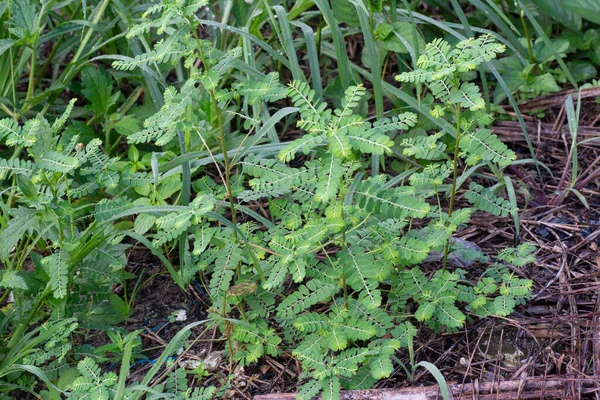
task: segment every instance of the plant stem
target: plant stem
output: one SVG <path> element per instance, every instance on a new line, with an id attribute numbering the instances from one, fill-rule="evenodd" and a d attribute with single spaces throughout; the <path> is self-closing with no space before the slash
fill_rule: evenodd
<path id="1" fill-rule="evenodd" d="M 30 100 L 33 94 L 34 83 L 35 81 L 34 77 L 35 71 L 35 47 L 32 52 L 31 59 L 30 73 L 27 92 L 26 98 L 26 102 Z"/>
<path id="2" fill-rule="evenodd" d="M 448 214 L 449 218 L 452 215 L 456 193 L 456 187 L 458 171 L 458 160 L 459 144 L 461 132 L 460 121 L 461 123 L 461 114 L 460 107 L 457 107 L 456 112 L 456 128 L 455 145 L 453 163 L 453 180 L 452 184 L 450 201 L 449 205 Z"/>
<path id="3" fill-rule="evenodd" d="M 235 204 L 232 194 L 230 179 L 230 174 L 231 176 L 229 157 L 227 153 L 227 149 L 225 139 L 225 133 L 222 118 L 222 114 L 215 99 L 213 90 L 210 93 L 211 99 L 215 108 L 220 137 L 219 137 L 222 150 L 225 172 L 225 185 L 231 208 L 231 218 L 233 224 L 237 225 L 237 216 Z M 234 230 L 234 235 L 237 242 L 237 234 Z"/>
<path id="4" fill-rule="evenodd" d="M 455 147 L 454 151 L 453 164 L 453 175 L 449 206 L 448 211 L 448 219 L 452 216 L 456 194 L 456 190 L 458 174 L 458 162 L 459 144 L 461 132 L 461 113 L 460 106 L 457 106 L 455 111 L 456 121 Z M 446 244 L 444 252 L 443 269 L 446 269 L 450 240 L 448 240 Z"/>
<path id="5" fill-rule="evenodd" d="M 527 43 L 529 55 L 529 60 L 531 64 L 535 64 L 535 59 L 532 47 L 531 39 L 527 25 L 527 24 L 524 17 L 524 13 L 521 9 L 520 16 L 520 17 Z"/>
<path id="6" fill-rule="evenodd" d="M 347 285 L 343 268 L 342 267 L 341 276 L 341 282 L 343 287 L 344 301 L 345 309 L 348 310 L 348 294 Z M 342 240 L 344 247 L 346 247 L 347 251 L 350 251 L 347 249 L 346 242 L 346 230 L 345 223 L 342 228 Z"/>

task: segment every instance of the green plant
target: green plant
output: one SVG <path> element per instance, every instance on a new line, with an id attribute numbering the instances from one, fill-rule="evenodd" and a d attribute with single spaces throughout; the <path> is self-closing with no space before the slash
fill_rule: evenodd
<path id="1" fill-rule="evenodd" d="M 0 324 L 0 332 L 7 333 L 0 359 L 1 391 L 24 390 L 39 394 L 39 381 L 47 386 L 41 397 L 129 399 L 170 397 L 201 399 L 223 394 L 233 378 L 225 381 L 220 388 L 192 389 L 172 356 L 188 341 L 190 328 L 202 324 L 221 330 L 231 373 L 235 363 L 250 365 L 266 355 L 275 357 L 286 347 L 302 364 L 300 398 L 337 398 L 341 388 L 367 388 L 393 371 L 396 350 L 407 347 L 411 355 L 410 376 L 419 365 L 428 369 L 442 385 L 443 378 L 431 363 L 415 363 L 412 344 L 419 322 L 438 332 L 459 330 L 468 319 L 509 313 L 528 296 L 531 282 L 518 277 L 515 270 L 532 261 L 530 246 L 504 250 L 495 259 L 450 239 L 475 211 L 516 217 L 515 201 L 502 199 L 501 190 L 512 188 L 502 172 L 516 157 L 489 129 L 492 120 L 472 73 L 505 50 L 488 35 L 459 41 L 454 47 L 440 38 L 426 45 L 405 0 L 407 17 L 379 2 L 347 2 L 302 1 L 287 10 L 283 4 L 174 0 L 143 6 L 142 17 L 136 20 L 129 4 L 100 1 L 73 62 L 54 82 L 62 89 L 80 74 L 82 86 L 71 85 L 87 102 L 85 109 L 70 104 L 52 125 L 43 117 L 61 109 L 58 90 L 21 104 L 25 117 L 0 120 L 0 139 L 11 151 L 0 167 L 7 184 L 0 207 L 0 260 L 7 266 L 0 274 L 0 298 L 16 297 Z M 128 383 L 132 361 L 140 356 L 139 332 L 106 331 L 110 343 L 95 349 L 85 343 L 74 350 L 69 336 L 98 327 L 106 329 L 130 317 L 141 278 L 132 291 L 126 285 L 133 275 L 125 271 L 125 238 L 141 243 L 160 260 L 182 291 L 196 278 L 210 299 L 209 319 L 185 327 L 177 334 L 138 385 Z M 94 61 L 113 60 L 113 70 L 84 64 L 102 42 L 91 34 L 106 14 L 123 29 L 113 41 L 127 54 L 97 56 Z M 381 80 L 393 53 L 411 57 L 414 70 L 399 75 L 404 91 Z M 360 32 L 365 37 L 365 69 L 349 62 L 343 37 Z M 402 100 L 424 114 L 383 110 L 384 94 Z M 452 264 L 450 254 L 488 266 L 479 277 Z M 359 74 L 373 83 L 376 119 L 367 119 L 368 97 Z M 490 170 L 500 184 L 486 188 L 479 171 Z M 386 172 L 392 159 L 403 173 L 391 178 Z M 334 53 L 340 68 L 328 71 L 323 66 Z M 313 26 L 313 4 L 320 10 L 324 20 Z M 103 370 L 106 362 L 120 363 L 119 373 Z M 431 262 L 432 251 L 445 255 L 440 266 Z M 294 80 L 287 87 L 279 82 L 289 71 Z M 124 85 L 127 80 L 143 80 L 143 87 Z M 193 372 L 200 380 L 209 373 L 200 367 Z M 114 285 L 123 285 L 123 297 L 113 294 Z M 33 117 L 33 106 L 45 103 L 41 113 Z M 348 22 L 349 29 L 337 27 L 336 18 Z M 263 39 L 264 23 L 275 33 Z M 338 75 L 323 87 L 322 76 Z M 460 207 L 462 198 L 472 203 L 474 208 Z M 47 320 L 61 324 L 31 327 Z M 147 104 L 137 107 L 144 91 Z M 28 72 L 35 76 L 35 57 Z M 385 17 L 389 23 L 372 30 Z M 302 71 L 306 59 L 311 76 Z M 305 60 L 297 55 L 306 46 Z M 415 82 L 416 98 L 409 92 Z"/>
<path id="2" fill-rule="evenodd" d="M 110 159 L 101 149 L 101 140 L 93 139 L 85 146 L 67 125 L 74 106 L 73 100 L 66 108 L 62 116 L 50 124 L 41 114 L 21 126 L 10 119 L 0 120 L 0 136 L 8 146 L 23 148 L 22 158 L 0 160 L 0 166 L 13 185 L 4 193 L 5 199 L 0 230 L 0 259 L 4 266 L 0 274 L 1 297 L 13 296 L 12 311 L 3 316 L 3 325 L 11 330 L 3 338 L 2 357 L 21 351 L 24 338 L 31 336 L 30 325 L 44 322 L 48 317 L 55 323 L 73 317 L 89 326 L 119 323 L 130 315 L 122 306 L 123 301 L 111 292 L 114 285 L 124 282 L 129 276 L 123 269 L 126 263 L 125 252 L 129 246 L 121 243 L 123 234 L 110 223 L 94 222 L 89 217 L 89 212 L 100 198 L 111 193 L 115 195 L 129 187 L 133 178 L 129 172 L 121 173 L 117 159 Z M 29 357 L 39 354 L 31 365 L 49 367 L 51 380 L 64 367 L 65 357 L 70 350 L 70 343 L 61 343 L 61 354 L 54 353 L 51 345 L 39 342 L 37 347 L 23 354 Z M 20 374 L 11 374 L 8 382 L 22 378 Z M 26 265 L 28 260 L 32 261 L 31 268 Z M 57 338 L 63 333 L 54 332 Z"/>
<path id="3" fill-rule="evenodd" d="M 112 399 L 116 400 L 129 399 L 138 399 L 148 393 L 148 398 L 172 398 L 184 400 L 199 400 L 210 399 L 214 396 L 221 394 L 226 385 L 220 390 L 213 386 L 197 388 L 189 387 L 187 379 L 188 372 L 182 367 L 170 360 L 173 355 L 178 353 L 189 337 L 191 329 L 207 321 L 200 321 L 188 325 L 181 330 L 166 347 L 151 369 L 144 376 L 141 382 L 128 384 L 127 379 L 130 373 L 130 366 L 134 349 L 139 343 L 139 331 L 130 333 L 123 338 L 117 338 L 116 343 L 120 349 L 120 358 L 121 368 L 118 375 L 113 372 L 103 373 L 97 362 L 92 357 L 86 357 L 77 363 L 77 367 L 61 381 L 65 387 L 64 393 L 68 399 Z M 152 382 L 160 368 L 166 367 L 166 372 Z"/>
<path id="4" fill-rule="evenodd" d="M 282 88 L 275 84 L 248 79 L 226 91 L 217 88 L 236 66 L 236 51 L 211 57 L 204 42 L 194 42 L 188 57 L 202 56 L 202 69 L 192 69 L 181 90 L 167 89 L 163 108 L 145 122 L 146 129 L 128 136 L 130 143 L 153 142 L 164 147 L 185 149 L 179 161 L 185 172 L 186 153 L 195 155 L 197 146 L 204 146 L 218 174 L 219 184 L 205 175 L 193 184 L 196 197 L 189 205 L 141 208 L 114 202 L 105 210 L 108 218 L 140 213 L 170 212 L 155 219 L 154 248 L 179 240 L 184 282 L 196 273 L 204 274 L 212 301 L 211 316 L 226 338 L 231 362 L 252 363 L 265 354 L 276 355 L 282 339 L 266 320 L 274 315 L 286 343 L 297 342 L 292 354 L 302 361 L 308 380 L 299 391 L 302 398 L 309 398 L 322 391 L 326 397 L 337 398 L 340 387 L 366 387 L 391 373 L 393 352 L 409 343 L 416 330 L 410 321 L 387 314 L 411 316 L 437 330 L 461 328 L 466 318 L 465 310 L 475 315 L 506 314 L 527 295 L 531 282 L 510 277 L 495 263 L 488 271 L 491 277 L 470 283 L 464 271 L 441 269 L 429 277 L 418 267 L 432 250 L 449 250 L 449 239 L 458 227 L 468 222 L 472 209 L 454 207 L 460 186 L 474 170 L 488 166 L 498 175 L 515 157 L 484 125 L 491 122 L 476 84 L 461 82 L 461 74 L 496 56 L 503 48 L 487 36 L 459 43 L 454 49 L 440 39 L 427 46 L 417 65 L 422 69 L 400 75 L 402 79 L 426 83 L 439 101 L 433 110 L 435 119 L 451 114 L 457 130 L 449 151 L 445 134 L 417 135 L 407 133 L 416 123 L 416 114 L 404 113 L 370 123 L 355 111 L 366 91 L 361 84 L 347 88 L 338 109 L 331 110 L 304 81 L 293 81 L 287 92 L 299 113 L 298 127 L 307 132 L 298 139 L 278 146 L 278 161 L 252 152 L 266 131 L 251 121 L 245 124 L 248 134 L 233 133 L 235 119 L 207 118 L 217 109 L 226 110 L 238 101 L 251 103 L 258 88 L 268 101 L 282 97 Z M 393 188 L 398 181 L 387 182 L 383 173 L 364 179 L 365 155 L 392 154 L 396 135 L 406 156 L 418 159 L 421 170 L 403 185 Z M 480 210 L 504 217 L 515 209 L 491 191 L 473 182 L 466 196 Z M 267 198 L 271 220 L 263 218 L 242 203 Z M 442 189 L 450 179 L 448 212 L 441 207 Z M 206 164 L 190 162 L 190 180 Z M 461 174 L 459 159 L 474 167 Z M 302 166 L 288 166 L 303 153 Z M 190 109 L 191 101 L 206 107 Z M 186 250 L 190 239 L 193 243 L 193 251 Z M 480 253 L 470 256 L 485 261 Z M 419 306 L 412 312 L 411 300 Z M 201 142 L 192 142 L 195 133 Z M 435 207 L 425 200 L 434 199 Z"/>

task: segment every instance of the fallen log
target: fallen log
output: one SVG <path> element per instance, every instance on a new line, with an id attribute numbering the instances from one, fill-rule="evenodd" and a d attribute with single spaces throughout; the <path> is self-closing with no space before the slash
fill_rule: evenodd
<path id="1" fill-rule="evenodd" d="M 567 400 L 566 391 L 566 381 L 554 379 L 549 381 L 542 378 L 534 378 L 527 380 L 518 380 L 489 383 L 473 383 L 448 385 L 452 400 L 502 400 L 547 399 L 559 398 L 563 400 Z M 438 385 L 422 387 L 414 387 L 395 389 L 378 389 L 345 391 L 341 391 L 341 400 L 442 400 Z M 296 393 L 274 393 L 276 394 L 259 395 L 254 397 L 255 400 L 295 400 Z"/>

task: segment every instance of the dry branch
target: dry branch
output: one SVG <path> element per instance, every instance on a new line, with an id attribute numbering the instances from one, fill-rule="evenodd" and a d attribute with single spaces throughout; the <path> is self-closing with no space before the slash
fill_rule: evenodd
<path id="1" fill-rule="evenodd" d="M 454 384 L 448 386 L 453 400 L 465 400 L 469 399 L 486 400 L 546 399 L 555 398 L 566 400 L 566 384 L 565 380 L 553 379 L 534 378 L 527 380 L 518 380 L 489 383 Z M 341 392 L 341 400 L 437 400 L 442 399 L 438 385 L 433 386 L 392 389 L 381 389 L 346 391 Z M 295 400 L 296 393 L 281 393 L 255 396 L 255 400 Z"/>
<path id="2" fill-rule="evenodd" d="M 577 90 L 568 90 L 548 95 L 518 104 L 520 111 L 524 113 L 549 108 L 555 106 L 562 106 L 568 96 L 573 94 L 577 96 Z M 593 88 L 581 89 L 581 99 L 600 96 L 600 87 L 591 87 Z M 510 107 L 505 107 L 509 110 L 513 109 Z"/>

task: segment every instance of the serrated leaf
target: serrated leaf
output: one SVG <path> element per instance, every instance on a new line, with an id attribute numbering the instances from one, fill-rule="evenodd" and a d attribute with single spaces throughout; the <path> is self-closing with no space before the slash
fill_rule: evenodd
<path id="1" fill-rule="evenodd" d="M 86 66 L 81 72 L 83 86 L 82 93 L 90 102 L 90 108 L 99 114 L 108 115 L 111 108 L 117 101 L 119 93 L 113 94 L 113 80 L 105 69 L 98 67 Z"/>
<path id="2" fill-rule="evenodd" d="M 58 252 L 46 257 L 42 260 L 42 264 L 46 272 L 50 277 L 50 284 L 55 298 L 60 299 L 66 297 L 69 280 L 68 275 L 69 271 L 69 267 L 66 261 L 66 253 L 62 251 Z"/>

